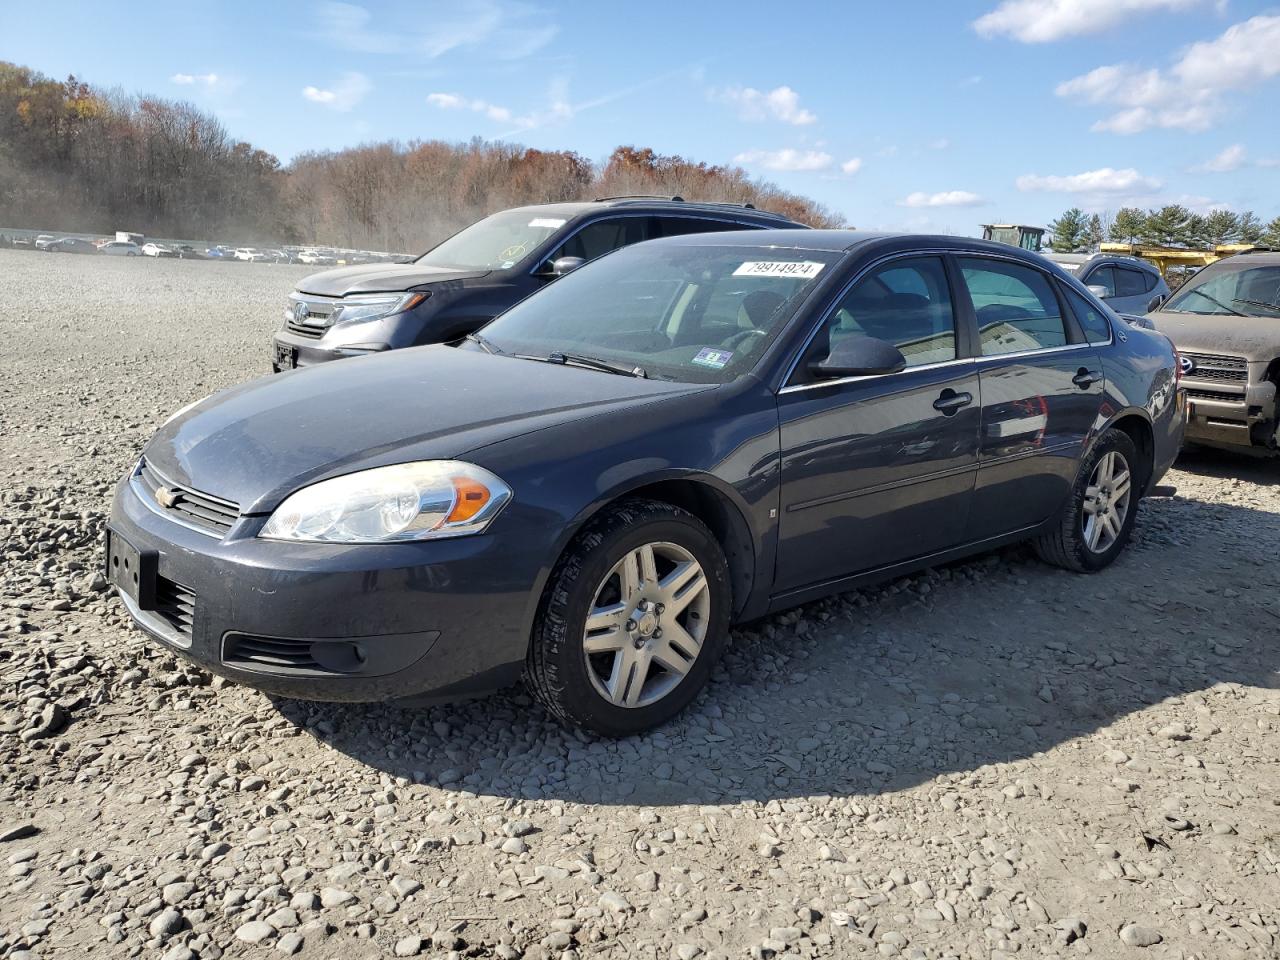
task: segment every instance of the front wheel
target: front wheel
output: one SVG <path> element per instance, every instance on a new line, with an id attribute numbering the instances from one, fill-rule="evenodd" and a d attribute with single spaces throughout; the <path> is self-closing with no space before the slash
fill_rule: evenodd
<path id="1" fill-rule="evenodd" d="M 679 713 L 702 689 L 727 640 L 731 598 L 728 569 L 722 549 L 706 526 L 685 510 L 659 501 L 625 501 L 592 521 L 572 543 L 553 571 L 533 634 L 526 666 L 526 685 L 548 709 L 560 719 L 609 737 L 626 736 L 657 726 Z"/>
<path id="2" fill-rule="evenodd" d="M 1124 431 L 1112 428 L 1102 434 L 1082 463 L 1075 485 L 1052 530 L 1035 541 L 1037 552 L 1046 562 L 1077 572 L 1095 572 L 1109 566 L 1120 554 L 1129 540 L 1135 522 L 1140 491 L 1145 483 L 1146 473 L 1133 440 Z"/>

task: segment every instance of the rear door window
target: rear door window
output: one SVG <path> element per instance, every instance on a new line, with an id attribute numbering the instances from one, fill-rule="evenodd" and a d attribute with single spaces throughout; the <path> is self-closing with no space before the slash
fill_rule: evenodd
<path id="1" fill-rule="evenodd" d="M 959 264 L 972 301 L 979 329 L 982 356 L 992 356 L 1065 346 L 1068 340 L 1059 302 L 1046 276 L 1033 268 L 1009 262 L 974 258 L 960 258 Z"/>
<path id="2" fill-rule="evenodd" d="M 1144 273 L 1137 270 L 1121 267 L 1114 267 L 1116 291 L 1115 296 L 1120 297 L 1140 296 L 1148 291 Z"/>
<path id="3" fill-rule="evenodd" d="M 753 225 L 703 218 L 668 216 L 654 217 L 656 224 L 655 237 L 663 237 L 746 229 L 756 229 Z"/>

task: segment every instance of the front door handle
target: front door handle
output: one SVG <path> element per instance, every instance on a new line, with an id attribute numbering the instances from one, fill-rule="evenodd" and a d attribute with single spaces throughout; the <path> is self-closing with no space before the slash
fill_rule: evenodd
<path id="1" fill-rule="evenodd" d="M 1087 389 L 1103 379 L 1102 374 L 1097 371 L 1093 371 L 1082 367 L 1072 379 L 1073 384 L 1082 389 Z"/>
<path id="2" fill-rule="evenodd" d="M 952 416 L 962 408 L 972 403 L 973 397 L 969 392 L 957 392 L 948 388 L 943 390 L 939 397 L 933 403 L 933 408 L 941 412 L 946 416 Z"/>

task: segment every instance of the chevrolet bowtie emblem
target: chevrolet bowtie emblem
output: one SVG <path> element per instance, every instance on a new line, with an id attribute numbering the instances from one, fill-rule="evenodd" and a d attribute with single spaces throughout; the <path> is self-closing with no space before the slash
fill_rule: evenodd
<path id="1" fill-rule="evenodd" d="M 167 509 L 173 508 L 178 499 L 178 491 L 170 488 L 161 486 L 156 488 L 154 495 L 156 500 L 159 504 Z"/>

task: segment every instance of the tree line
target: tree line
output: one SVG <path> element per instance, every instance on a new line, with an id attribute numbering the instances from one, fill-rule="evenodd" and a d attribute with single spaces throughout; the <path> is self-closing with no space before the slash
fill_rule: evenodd
<path id="1" fill-rule="evenodd" d="M 121 228 L 157 236 L 256 244 L 301 243 L 400 251 L 420 251 L 485 214 L 514 205 L 628 194 L 678 195 L 690 199 L 752 204 L 816 226 L 843 226 L 843 219 L 818 203 L 748 176 L 742 168 L 702 163 L 631 146 L 619 147 L 601 164 L 570 151 L 541 151 L 503 143 L 424 140 L 380 143 L 333 151 L 305 153 L 283 166 L 274 155 L 231 137 L 217 118 L 186 102 L 100 90 L 73 77 L 58 82 L 19 65 L 0 62 L 0 225 L 105 234 Z"/>
<path id="2" fill-rule="evenodd" d="M 1094 251 L 1102 241 L 1192 249 L 1205 249 L 1224 244 L 1254 244 L 1280 248 L 1280 216 L 1265 224 L 1251 211 L 1239 213 L 1221 209 L 1202 215 L 1180 205 L 1175 204 L 1145 211 L 1135 207 L 1123 207 L 1113 215 L 1087 214 L 1079 208 L 1071 208 L 1047 225 L 1053 250 L 1060 253 Z"/>

